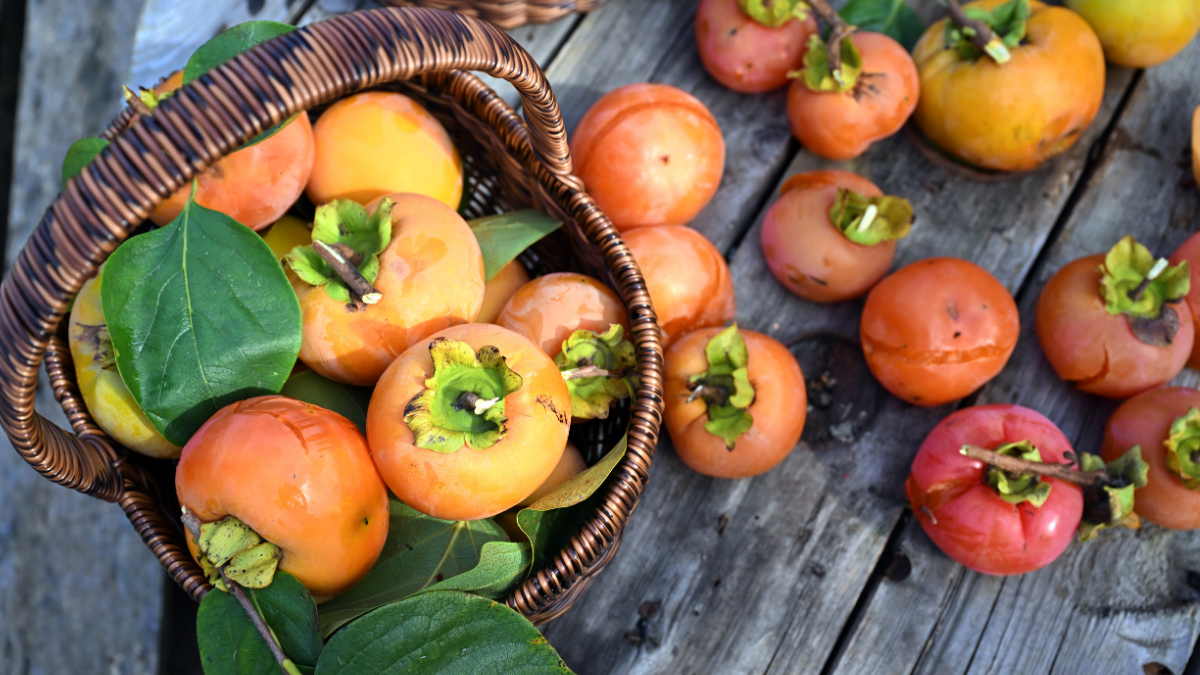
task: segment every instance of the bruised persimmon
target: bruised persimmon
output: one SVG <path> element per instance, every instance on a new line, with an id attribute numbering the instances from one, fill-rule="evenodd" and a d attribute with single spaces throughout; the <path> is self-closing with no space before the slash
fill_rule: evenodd
<path id="1" fill-rule="evenodd" d="M 1052 276 L 1041 291 L 1036 310 L 1037 335 L 1047 359 L 1061 378 L 1075 384 L 1081 391 L 1112 398 L 1126 398 L 1168 382 L 1180 372 L 1192 353 L 1194 337 L 1193 313 L 1186 300 L 1190 285 L 1190 273 L 1186 261 L 1172 268 L 1165 259 L 1156 262 L 1150 251 L 1127 235 L 1107 253 L 1089 256 L 1070 262 Z"/>
<path id="2" fill-rule="evenodd" d="M 869 180 L 845 171 L 824 170 L 797 174 L 782 185 L 780 198 L 770 207 L 764 218 L 761 235 L 764 258 L 776 278 L 795 295 L 817 302 L 840 302 L 860 296 L 870 290 L 886 273 L 894 259 L 896 240 L 907 235 L 913 221 L 912 205 L 905 199 L 886 196 Z"/>
<path id="3" fill-rule="evenodd" d="M 387 490 L 371 459 L 365 438 L 352 421 L 323 408 L 280 396 L 263 396 L 231 404 L 221 409 L 195 433 L 182 450 L 174 481 L 180 504 L 206 524 L 233 516 L 283 552 L 277 567 L 295 576 L 319 601 L 337 595 L 362 579 L 376 562 L 387 536 L 389 519 Z M 189 544 L 195 554 L 196 543 L 189 534 Z"/>
<path id="4" fill-rule="evenodd" d="M 529 275 L 519 261 L 513 260 L 500 269 L 492 279 L 486 281 L 484 301 L 475 322 L 482 323 L 495 323 L 501 312 L 515 293 L 531 280 Z"/>
<path id="5" fill-rule="evenodd" d="M 695 23 L 695 39 L 701 62 L 712 77 L 729 89 L 745 93 L 758 93 L 780 88 L 787 84 L 787 72 L 801 67 L 809 37 L 817 33 L 816 19 L 807 11 L 802 18 L 795 13 L 780 17 L 759 7 L 752 7 L 744 0 L 701 0 L 696 10 Z"/>
<path id="6" fill-rule="evenodd" d="M 307 187 L 307 195 L 317 205 L 340 199 L 348 199 L 364 204 L 390 193 L 416 193 L 431 197 L 454 209 L 458 209 L 463 187 L 462 163 L 458 152 L 442 124 L 417 102 L 402 94 L 391 92 L 366 92 L 344 98 L 331 105 L 318 119 L 313 130 L 316 150 L 312 174 Z"/>
<path id="7" fill-rule="evenodd" d="M 1027 171 L 1070 148 L 1097 115 L 1102 101 L 1106 74 L 1103 50 L 1093 30 L 1080 16 L 1067 9 L 1032 0 L 1012 0 L 1020 5 L 1000 11 L 1005 0 L 981 0 L 964 5 L 964 11 L 981 13 L 1001 41 L 1008 46 L 998 53 L 1003 63 L 982 52 L 946 18 L 929 26 L 914 48 L 913 57 L 920 74 L 921 98 L 913 118 L 924 136 L 943 151 L 971 165 L 999 171 Z M 1028 18 L 1020 20 L 1021 5 L 1026 9 Z"/>
<path id="8" fill-rule="evenodd" d="M 1001 372 L 1014 350 L 1019 332 L 1018 310 L 1011 294 L 994 276 L 972 262 L 955 258 L 932 258 L 911 263 L 881 281 L 868 295 L 862 314 L 860 332 L 864 353 L 872 374 L 892 394 L 908 402 L 924 406 L 940 405 L 965 397 Z"/>
<path id="9" fill-rule="evenodd" d="M 805 67 L 789 88 L 787 106 L 788 117 L 794 136 L 811 152 L 826 159 L 845 160 L 860 156 L 872 143 L 895 134 L 910 117 L 920 98 L 921 87 L 916 67 L 905 48 L 888 36 L 878 33 L 858 32 L 842 42 L 842 64 L 838 80 L 830 70 L 828 48 L 819 38 L 813 35 L 805 60 Z M 852 61 L 857 61 L 856 67 L 849 67 Z"/>
<path id="10" fill-rule="evenodd" d="M 471 520 L 491 517 L 520 503 L 551 475 L 564 452 L 571 419 L 571 406 L 566 383 L 552 360 L 532 342 L 516 333 L 492 324 L 469 324 L 446 329 L 409 348 L 387 369 L 375 390 L 367 414 L 367 436 L 377 467 L 391 491 L 406 504 L 428 515 L 449 520 Z"/>
<path id="11" fill-rule="evenodd" d="M 619 297 L 603 283 L 589 276 L 577 273 L 554 273 L 536 278 L 521 287 L 510 299 L 494 322 L 527 338 L 553 359 L 562 349 L 563 342 L 579 329 L 602 333 L 615 323 L 621 325 L 625 331 L 629 330 L 627 310 Z"/>
<path id="12" fill-rule="evenodd" d="M 706 328 L 685 335 L 666 352 L 664 372 L 665 423 L 680 459 L 696 472 L 719 478 L 740 478 L 762 474 L 780 463 L 798 444 L 807 415 L 806 385 L 798 362 L 784 345 L 766 335 L 737 328 L 736 324 L 727 329 Z"/>
<path id="13" fill-rule="evenodd" d="M 736 313 L 734 286 L 729 268 L 724 258 L 712 243 L 699 232 L 684 226 L 664 226 L 649 228 L 639 228 L 625 233 L 624 238 L 645 279 L 646 286 L 657 315 L 664 349 L 682 335 L 704 327 L 722 326 L 733 319 Z"/>
<path id="14" fill-rule="evenodd" d="M 328 379 L 360 386 L 372 386 L 397 356 L 439 330 L 475 320 L 482 305 L 485 285 L 483 261 L 477 239 L 465 221 L 453 210 L 432 198 L 415 194 L 394 194 L 364 208 L 351 200 L 340 200 L 318 208 L 312 236 L 313 246 L 296 248 L 287 257 L 302 310 L 303 334 L 299 358 L 308 366 Z M 316 246 L 338 249 L 379 296 L 378 300 L 349 289 L 343 276 L 317 251 Z"/>
<path id="15" fill-rule="evenodd" d="M 601 97 L 580 120 L 571 142 L 576 171 L 599 206 L 619 230 L 642 226 L 687 224 L 707 205 L 718 189 L 724 168 L 725 146 L 721 131 L 714 117 L 700 100 L 670 85 L 641 83 L 624 86 Z"/>

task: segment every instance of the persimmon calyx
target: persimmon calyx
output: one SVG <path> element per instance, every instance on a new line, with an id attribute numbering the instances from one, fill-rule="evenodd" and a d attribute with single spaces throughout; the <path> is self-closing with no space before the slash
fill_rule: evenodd
<path id="1" fill-rule="evenodd" d="M 1146 344 L 1164 346 L 1172 343 L 1179 327 L 1179 316 L 1169 305 L 1180 302 L 1190 291 L 1190 275 L 1188 262 L 1184 261 L 1171 267 L 1164 258 L 1156 260 L 1147 248 L 1134 240 L 1132 236 L 1125 236 L 1106 255 L 1104 264 L 1098 268 L 1102 276 L 1100 291 L 1107 312 L 1113 315 L 1125 315 L 1135 335 Z"/>
<path id="2" fill-rule="evenodd" d="M 738 0 L 738 4 L 744 14 L 759 23 L 771 28 L 777 28 L 794 19 L 806 20 L 811 9 L 805 0 Z"/>
<path id="3" fill-rule="evenodd" d="M 862 71 L 862 54 L 849 38 L 840 40 L 840 63 L 836 64 L 831 63 L 829 47 L 818 35 L 811 35 L 804 59 L 805 68 L 787 73 L 789 78 L 802 79 L 806 87 L 815 92 L 843 93 L 852 90 L 857 84 Z"/>
<path id="4" fill-rule="evenodd" d="M 373 286 L 380 273 L 379 256 L 391 241 L 392 230 L 391 223 L 392 201 L 385 198 L 371 215 L 363 206 L 350 200 L 335 200 L 318 208 L 314 219 L 313 244 L 309 246 L 297 246 L 284 257 L 299 279 L 314 286 L 323 286 L 327 295 L 336 301 L 350 303 L 376 304 L 383 296 Z"/>
<path id="5" fill-rule="evenodd" d="M 1084 487 L 1084 509 L 1079 532 L 1079 541 L 1087 541 L 1094 538 L 1100 530 L 1110 527 L 1123 526 L 1133 529 L 1140 527 L 1140 520 L 1134 512 L 1135 490 L 1147 485 L 1149 465 L 1143 459 L 1140 446 L 1134 446 L 1118 458 L 1107 464 L 1098 456 L 1086 453 L 1081 456 L 1081 469 L 1085 472 L 1105 471 L 1109 479 L 1105 482 Z"/>
<path id="6" fill-rule="evenodd" d="M 1003 64 L 1011 60 L 1011 49 L 1018 47 L 1024 38 L 1031 11 L 1028 0 L 1012 0 L 989 11 L 978 7 L 962 8 L 956 0 L 949 0 L 950 20 L 946 22 L 944 39 L 947 46 L 956 50 L 962 59 L 974 61 L 986 54 L 998 64 Z"/>
<path id="7" fill-rule="evenodd" d="M 915 220 L 912 204 L 906 199 L 892 196 L 866 197 L 845 188 L 838 188 L 834 204 L 830 211 L 831 222 L 850 240 L 861 245 L 871 246 L 886 241 L 900 239 L 908 235 Z"/>
<path id="8" fill-rule="evenodd" d="M 588 330 L 576 330 L 562 345 L 562 350 L 555 358 L 555 363 L 564 376 L 571 399 L 572 417 L 582 419 L 606 419 L 613 401 L 628 398 L 637 386 L 635 347 L 624 337 L 623 327 L 619 324 L 612 324 L 603 334 Z M 574 377 L 572 375 L 588 373 L 593 370 L 605 371 L 594 376 Z"/>
<path id="9" fill-rule="evenodd" d="M 993 488 L 1001 499 L 1014 505 L 1026 502 L 1039 509 L 1048 498 L 1052 487 L 1050 483 L 1040 480 L 1038 475 L 1031 473 L 1009 471 L 993 464 L 988 469 L 985 476 L 986 483 Z M 1028 439 L 1017 442 L 1005 444 L 995 449 L 995 453 L 1003 457 L 1011 457 L 1034 463 L 1043 463 L 1039 450 Z"/>
<path id="10" fill-rule="evenodd" d="M 276 545 L 266 541 L 247 525 L 234 516 L 228 516 L 221 520 L 202 524 L 194 514 L 183 506 L 183 522 L 192 535 L 200 554 L 198 562 L 211 584 L 222 591 L 230 592 L 226 579 L 247 588 L 264 588 L 270 585 L 282 555 L 281 549 Z"/>
<path id="11" fill-rule="evenodd" d="M 755 400 L 755 391 L 748 377 L 748 351 L 735 323 L 711 339 L 706 346 L 707 371 L 691 376 L 688 381 L 688 389 L 693 393 L 688 397 L 687 403 L 702 397 L 707 407 L 707 420 L 704 426 L 708 432 L 722 439 L 729 451 L 733 451 L 738 438 L 753 426 L 753 418 L 748 410 Z"/>
<path id="12" fill-rule="evenodd" d="M 1200 409 L 1191 407 L 1186 414 L 1175 419 L 1170 428 L 1168 436 L 1164 443 L 1167 452 L 1166 461 L 1168 469 L 1188 488 L 1194 491 L 1200 491 Z"/>
<path id="13" fill-rule="evenodd" d="M 140 87 L 136 93 L 129 87 L 125 85 L 124 90 L 125 99 L 127 103 L 134 111 L 140 115 L 150 114 L 162 101 L 171 96 L 173 92 L 169 91 L 160 94 L 154 91 Z"/>
<path id="14" fill-rule="evenodd" d="M 504 437 L 507 431 L 505 399 L 523 386 L 523 378 L 508 367 L 505 358 L 495 346 L 483 346 L 476 352 L 465 342 L 437 337 L 429 346 L 434 368 L 433 375 L 425 380 L 426 390 L 413 398 L 406 406 L 404 420 L 415 435 L 414 445 L 442 453 L 456 452 L 464 446 L 477 450 L 488 448 Z"/>

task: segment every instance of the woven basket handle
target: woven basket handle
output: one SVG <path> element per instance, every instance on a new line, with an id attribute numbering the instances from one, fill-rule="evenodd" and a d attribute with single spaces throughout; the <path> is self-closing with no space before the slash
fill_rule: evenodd
<path id="1" fill-rule="evenodd" d="M 534 148 L 545 167 L 567 185 L 580 187 L 572 173 L 561 113 L 541 69 L 529 54 L 506 34 L 486 22 L 439 10 L 390 8 L 356 12 L 300 28 L 242 54 L 179 90 L 149 116 L 136 120 L 78 175 L 48 209 L 0 287 L 0 422 L 19 453 L 38 471 L 55 482 L 109 501 L 118 499 L 124 487 L 120 454 L 94 427 L 76 420 L 81 437 L 63 430 L 33 411 L 37 374 L 51 339 L 83 283 L 154 208 L 197 175 L 259 133 L 297 113 L 368 87 L 430 73 L 455 70 L 479 70 L 510 81 L 521 94 Z"/>

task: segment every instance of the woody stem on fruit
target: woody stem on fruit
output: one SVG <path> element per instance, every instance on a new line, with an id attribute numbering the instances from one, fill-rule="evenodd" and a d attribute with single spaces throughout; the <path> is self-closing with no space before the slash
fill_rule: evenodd
<path id="1" fill-rule="evenodd" d="M 965 456 L 983 462 L 1012 474 L 1023 474 L 1054 478 L 1082 486 L 1106 485 L 1110 480 L 1108 473 L 1102 470 L 1088 472 L 1078 471 L 1065 465 L 1031 461 L 998 453 L 978 446 L 966 445 L 959 451 Z"/>
<path id="2" fill-rule="evenodd" d="M 957 0 L 946 0 L 951 21 L 962 30 L 963 34 L 969 37 L 972 43 L 982 52 L 990 55 L 1000 64 L 1010 59 L 1007 49 L 993 30 L 986 22 L 969 18 Z"/>
<path id="3" fill-rule="evenodd" d="M 573 370 L 562 371 L 563 378 L 568 381 L 573 380 L 595 377 L 620 378 L 625 376 L 625 371 L 621 370 L 613 371 L 600 368 L 592 364 L 588 364 Z"/>
<path id="4" fill-rule="evenodd" d="M 1160 258 L 1139 285 L 1129 292 L 1129 297 L 1136 302 L 1141 300 L 1142 296 L 1147 288 L 1166 270 L 1169 265 L 1169 261 L 1165 258 Z"/>
<path id="5" fill-rule="evenodd" d="M 729 400 L 729 392 L 723 387 L 704 384 L 698 384 L 692 389 L 692 393 L 685 401 L 689 403 L 694 401 L 698 398 L 703 397 L 716 406 L 722 406 L 727 404 Z"/>
<path id="6" fill-rule="evenodd" d="M 338 243 L 330 245 L 318 240 L 313 240 L 313 247 L 316 252 L 339 276 L 350 290 L 353 296 L 360 299 L 363 304 L 370 305 L 377 304 L 383 297 L 382 293 L 363 277 L 353 262 L 355 255 L 361 260 L 361 256 L 348 246 Z"/>
<path id="7" fill-rule="evenodd" d="M 841 43 L 856 30 L 855 26 L 847 24 L 843 18 L 824 0 L 807 0 L 809 5 L 831 28 L 831 33 L 827 44 L 829 56 L 829 67 L 831 73 L 841 73 Z"/>
<path id="8" fill-rule="evenodd" d="M 501 400 L 500 398 L 484 398 L 473 392 L 469 391 L 464 391 L 458 399 L 457 404 L 463 409 L 468 410 L 477 415 L 483 414 Z"/>

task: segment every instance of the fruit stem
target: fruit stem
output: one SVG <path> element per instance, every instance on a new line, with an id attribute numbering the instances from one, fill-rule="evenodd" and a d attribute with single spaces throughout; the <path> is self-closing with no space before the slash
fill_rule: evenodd
<path id="1" fill-rule="evenodd" d="M 366 305 L 376 304 L 382 300 L 382 293 L 366 280 L 349 258 L 351 254 L 345 253 L 350 248 L 342 244 L 329 245 L 324 242 L 314 239 L 313 247 L 320 257 L 328 263 L 345 283 L 353 296 Z"/>
<path id="2" fill-rule="evenodd" d="M 982 53 L 990 55 L 999 63 L 1007 62 L 1011 57 L 1006 48 L 992 29 L 987 23 L 969 18 L 966 14 L 957 0 L 946 0 L 951 21 L 961 29 L 964 35 L 968 35 L 973 43 Z"/>
<path id="3" fill-rule="evenodd" d="M 124 86 L 124 92 L 127 103 L 134 112 L 141 116 L 150 115 L 153 110 L 141 99 L 139 95 L 128 86 Z"/>
<path id="4" fill-rule="evenodd" d="M 698 397 L 703 397 L 709 401 L 710 405 L 717 406 L 723 406 L 727 404 L 729 400 L 729 392 L 723 387 L 704 384 L 697 384 L 692 390 L 691 394 L 686 400 L 687 403 L 694 402 Z"/>
<path id="5" fill-rule="evenodd" d="M 1165 258 L 1160 258 L 1155 264 L 1143 280 L 1133 289 L 1129 293 L 1130 298 L 1136 302 L 1141 300 L 1141 298 L 1146 289 L 1166 270 L 1169 265 L 1169 261 Z"/>
<path id="6" fill-rule="evenodd" d="M 1110 480 L 1108 473 L 1102 470 L 1089 472 L 1084 472 L 1073 469 L 1066 465 L 1030 461 L 1000 454 L 978 446 L 964 445 L 960 451 L 961 455 L 989 464 L 1009 473 L 1018 474 L 1029 474 L 1045 477 L 1051 477 L 1082 486 L 1107 485 Z"/>
<path id="7" fill-rule="evenodd" d="M 824 0 L 807 0 L 809 5 L 831 28 L 830 38 L 827 43 L 830 73 L 840 86 L 846 86 L 841 80 L 841 43 L 856 30 L 855 26 L 850 25 Z"/>
<path id="8" fill-rule="evenodd" d="M 571 380 L 595 377 L 620 378 L 625 377 L 625 370 L 614 371 L 602 369 L 592 364 L 588 364 L 578 368 L 571 370 L 562 371 L 562 375 L 565 380 Z"/>
<path id="9" fill-rule="evenodd" d="M 289 675 L 302 675 L 294 663 L 286 656 L 271 630 L 245 593 L 241 586 L 227 577 L 222 567 L 220 573 L 231 593 L 237 600 L 266 644 L 281 668 Z"/>
<path id="10" fill-rule="evenodd" d="M 502 399 L 496 398 L 484 399 L 474 392 L 468 391 L 464 391 L 460 396 L 458 400 L 458 405 L 463 409 L 470 410 L 473 414 L 480 415 L 488 410 Z"/>

